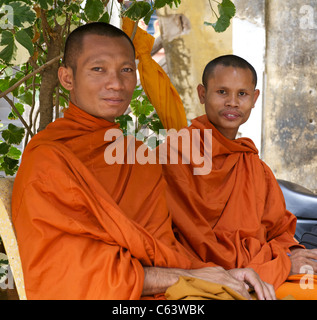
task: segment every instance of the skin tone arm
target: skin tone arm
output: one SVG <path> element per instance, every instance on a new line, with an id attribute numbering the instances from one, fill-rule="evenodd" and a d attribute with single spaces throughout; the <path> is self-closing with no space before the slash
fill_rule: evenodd
<path id="1" fill-rule="evenodd" d="M 311 249 L 295 248 L 293 249 L 289 249 L 291 250 L 291 254 L 290 258 L 292 263 L 290 275 L 305 273 L 305 268 L 303 271 L 302 267 L 308 267 L 313 269 L 315 274 L 317 274 L 317 249 Z"/>
<path id="2" fill-rule="evenodd" d="M 192 270 L 188 270 L 168 268 L 148 267 L 144 267 L 145 277 L 143 291 L 142 295 L 151 295 L 163 292 L 165 292 L 169 286 L 175 284 L 180 276 L 185 276 L 197 278 L 216 283 L 222 284 L 228 286 L 247 299 L 252 299 L 247 289 L 254 288 L 259 300 L 275 300 L 276 298 L 273 286 L 262 281 L 257 274 L 251 269 L 246 268 L 242 269 L 234 269 L 227 271 L 220 267 L 210 267 Z"/>

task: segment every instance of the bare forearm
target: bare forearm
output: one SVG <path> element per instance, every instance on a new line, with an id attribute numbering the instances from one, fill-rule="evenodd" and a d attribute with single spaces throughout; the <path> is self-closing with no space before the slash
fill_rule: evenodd
<path id="1" fill-rule="evenodd" d="M 187 270 L 172 268 L 147 267 L 144 267 L 144 282 L 142 295 L 144 296 L 157 294 L 166 292 L 167 288 L 171 286 L 177 282 L 180 276 L 191 276 Z"/>

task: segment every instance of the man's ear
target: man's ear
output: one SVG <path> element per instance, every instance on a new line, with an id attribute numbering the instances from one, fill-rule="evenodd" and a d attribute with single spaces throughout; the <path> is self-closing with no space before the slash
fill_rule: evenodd
<path id="1" fill-rule="evenodd" d="M 58 74 L 59 80 L 61 84 L 66 90 L 71 91 L 73 88 L 74 83 L 73 85 L 74 80 L 73 71 L 70 67 L 66 67 L 62 66 L 58 69 Z"/>
<path id="2" fill-rule="evenodd" d="M 205 104 L 206 89 L 205 86 L 204 86 L 201 84 L 199 84 L 197 88 L 197 90 L 199 98 L 201 104 Z"/>
<path id="3" fill-rule="evenodd" d="M 254 103 L 253 108 L 254 108 L 258 98 L 260 94 L 260 90 L 256 89 L 254 95 Z"/>

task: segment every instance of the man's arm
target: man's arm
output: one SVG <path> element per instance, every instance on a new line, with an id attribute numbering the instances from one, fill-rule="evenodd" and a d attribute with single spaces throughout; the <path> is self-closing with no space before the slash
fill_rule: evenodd
<path id="1" fill-rule="evenodd" d="M 273 286 L 262 281 L 256 273 L 251 269 L 235 269 L 228 271 L 220 267 L 208 267 L 200 269 L 189 270 L 166 268 L 148 267 L 144 267 L 144 282 L 142 295 L 145 296 L 164 292 L 171 286 L 177 282 L 180 276 L 184 276 L 198 278 L 207 281 L 224 285 L 229 287 L 247 299 L 251 299 L 248 289 L 251 287 L 255 290 L 259 300 L 275 300 L 276 298 Z"/>
<path id="2" fill-rule="evenodd" d="M 317 249 L 305 249 L 296 247 L 290 249 L 291 253 L 290 257 L 291 263 L 291 268 L 290 275 L 298 274 L 307 272 L 308 268 L 309 269 L 313 270 L 316 275 L 317 273 Z"/>

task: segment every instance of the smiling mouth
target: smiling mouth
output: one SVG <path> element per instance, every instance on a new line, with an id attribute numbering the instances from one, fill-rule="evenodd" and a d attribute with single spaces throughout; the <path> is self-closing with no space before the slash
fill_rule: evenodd
<path id="1" fill-rule="evenodd" d="M 222 116 L 226 119 L 232 121 L 237 119 L 241 117 L 241 114 L 237 112 L 231 111 L 224 111 L 226 112 L 222 112 Z"/>

